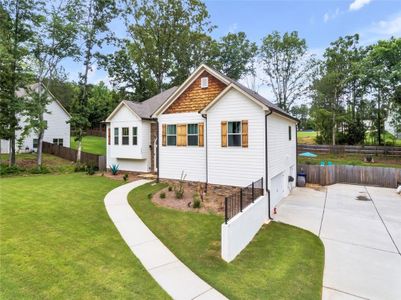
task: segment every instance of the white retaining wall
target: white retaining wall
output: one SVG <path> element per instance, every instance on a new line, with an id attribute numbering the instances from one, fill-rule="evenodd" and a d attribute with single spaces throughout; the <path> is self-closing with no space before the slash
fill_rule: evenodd
<path id="1" fill-rule="evenodd" d="M 244 209 L 243 212 L 238 214 L 233 218 L 226 223 L 222 224 L 221 245 L 222 257 L 225 261 L 230 262 L 249 244 L 264 223 L 268 221 L 268 197 L 267 194 L 258 198 L 255 202 Z"/>

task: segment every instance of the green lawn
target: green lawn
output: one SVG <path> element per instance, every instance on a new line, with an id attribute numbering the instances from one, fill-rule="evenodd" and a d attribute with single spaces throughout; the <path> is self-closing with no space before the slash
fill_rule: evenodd
<path id="1" fill-rule="evenodd" d="M 82 151 L 95 154 L 102 155 L 106 155 L 106 138 L 102 137 L 92 136 L 84 136 L 82 142 Z M 75 141 L 75 137 L 71 137 L 71 148 L 76 149 L 78 148 L 78 143 Z"/>
<path id="2" fill-rule="evenodd" d="M 324 261 L 324 247 L 319 238 L 311 233 L 291 226 L 273 222 L 261 229 L 254 240 L 248 246 L 232 263 L 228 264 L 220 258 L 220 232 L 223 218 L 215 215 L 208 215 L 191 212 L 181 212 L 161 207 L 156 207 L 146 196 L 163 188 L 164 184 L 152 185 L 148 184 L 137 188 L 128 195 L 130 203 L 141 218 L 169 249 L 197 274 L 215 288 L 231 299 L 321 299 L 322 282 Z"/>
<path id="3" fill-rule="evenodd" d="M 392 157 L 380 156 L 373 156 L 375 163 L 368 163 L 364 162 L 364 157 L 367 155 L 357 154 L 316 154 L 319 155 L 315 158 L 311 158 L 303 157 L 298 156 L 298 164 L 308 164 L 319 165 L 321 161 L 325 161 L 326 165 L 330 160 L 333 164 L 342 165 L 366 166 L 381 167 L 386 167 L 401 168 L 401 159 L 396 157 L 396 158 Z"/>
<path id="4" fill-rule="evenodd" d="M 0 299 L 164 299 L 169 298 L 145 270 L 129 249 L 110 220 L 105 209 L 103 199 L 107 192 L 118 186 L 120 182 L 102 177 L 79 174 L 70 174 L 66 175 L 43 175 L 0 179 L 0 266 Z"/>

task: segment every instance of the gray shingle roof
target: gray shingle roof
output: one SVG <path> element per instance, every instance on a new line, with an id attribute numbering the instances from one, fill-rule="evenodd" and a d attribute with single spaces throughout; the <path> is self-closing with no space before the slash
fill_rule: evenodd
<path id="1" fill-rule="evenodd" d="M 146 119 L 149 119 L 154 112 L 173 94 L 178 87 L 173 87 L 160 93 L 142 102 L 135 102 L 126 100 L 122 101 L 125 103 L 133 110 L 137 113 L 139 117 Z"/>

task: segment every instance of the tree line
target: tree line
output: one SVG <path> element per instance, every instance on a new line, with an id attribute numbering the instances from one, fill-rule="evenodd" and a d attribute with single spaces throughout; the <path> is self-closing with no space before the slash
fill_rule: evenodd
<path id="1" fill-rule="evenodd" d="M 78 143 L 78 162 L 80 157 L 82 139 L 86 129 L 104 120 L 121 99 L 142 101 L 172 86 L 181 84 L 199 64 L 205 63 L 236 80 L 247 78 L 249 87 L 257 90 L 257 81 L 271 88 L 276 103 L 283 109 L 294 114 L 301 120 L 300 127 L 316 129 L 319 133 L 319 141 L 326 143 L 359 143 L 364 130 L 376 131 L 379 144 L 384 121 L 390 115 L 400 124 L 400 73 L 401 49 L 400 39 L 392 39 L 367 46 L 360 46 L 357 35 L 340 38 L 329 46 L 320 60 L 310 55 L 305 41 L 295 32 L 281 34 L 275 31 L 265 36 L 259 44 L 249 40 L 245 32 L 229 33 L 218 39 L 211 37 L 216 27 L 211 23 L 209 12 L 201 0 L 57 0 L 47 3 L 40 0 L 3 0 L 0 5 L 0 138 L 10 140 L 11 146 L 9 165 L 15 164 L 16 132 L 21 129 L 25 135 L 33 131 L 38 137 L 38 166 L 41 167 L 41 145 L 47 124 L 43 118 L 49 101 L 48 90 L 61 100 L 71 114 L 71 127 L 75 130 Z M 67 58 L 81 63 L 78 82 L 69 82 L 62 66 Z M 104 83 L 89 84 L 89 76 L 95 67 L 100 67 L 107 71 L 112 87 L 107 87 Z M 45 88 L 30 92 L 27 98 L 16 97 L 15 91 L 31 83 L 39 83 Z M 118 36 L 112 29 L 113 24 L 123 24 L 124 36 Z M 23 116 L 28 121 L 24 128 L 19 128 L 19 119 Z M 103 48 L 110 45 L 115 49 L 112 53 L 104 53 Z"/>

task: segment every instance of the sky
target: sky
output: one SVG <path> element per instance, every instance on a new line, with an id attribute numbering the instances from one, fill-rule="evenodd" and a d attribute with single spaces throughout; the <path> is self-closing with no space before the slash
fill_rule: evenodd
<path id="1" fill-rule="evenodd" d="M 386 39 L 392 36 L 401 38 L 401 0 L 279 0 L 210 0 L 205 2 L 209 12 L 211 23 L 218 26 L 211 35 L 217 39 L 231 32 L 244 31 L 250 40 L 260 44 L 263 37 L 275 30 L 282 32 L 298 31 L 300 37 L 305 39 L 310 53 L 321 56 L 330 43 L 341 36 L 359 33 L 361 44 L 365 45 L 373 43 L 380 39 Z M 83 69 L 82 64 L 67 59 L 63 64 L 71 80 L 77 80 L 78 72 Z M 108 83 L 107 72 L 95 67 L 88 78 L 91 83 L 97 83 L 101 81 Z M 125 29 L 122 23 L 115 20 L 111 25 L 111 29 L 118 35 L 124 34 Z M 257 91 L 268 99 L 272 96 L 271 91 L 261 83 Z M 106 45 L 102 50 L 106 52 L 114 51 L 112 47 Z"/>

